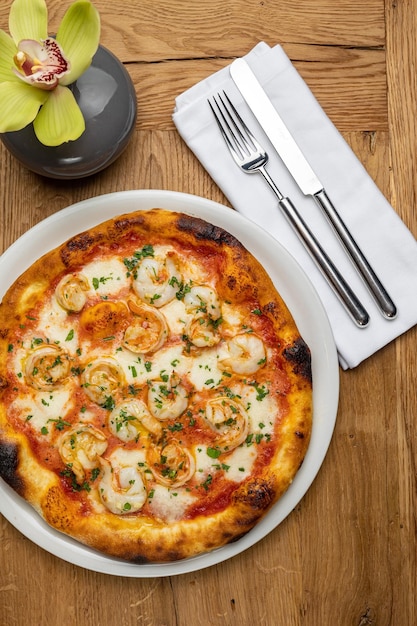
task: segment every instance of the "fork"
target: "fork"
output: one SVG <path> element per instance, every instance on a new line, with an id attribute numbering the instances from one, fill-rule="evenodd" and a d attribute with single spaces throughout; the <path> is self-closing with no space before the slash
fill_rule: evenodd
<path id="1" fill-rule="evenodd" d="M 207 100 L 224 140 L 234 160 L 244 173 L 257 173 L 261 174 L 278 199 L 278 204 L 296 233 L 342 303 L 357 325 L 362 328 L 367 326 L 369 322 L 369 315 L 356 295 L 321 246 L 289 198 L 283 195 L 266 169 L 268 154 L 250 131 L 224 90 L 223 97 L 220 93 Z"/>

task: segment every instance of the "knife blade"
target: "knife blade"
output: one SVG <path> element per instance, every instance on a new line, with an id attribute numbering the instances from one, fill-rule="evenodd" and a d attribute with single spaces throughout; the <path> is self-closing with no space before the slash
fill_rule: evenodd
<path id="1" fill-rule="evenodd" d="M 395 318 L 397 314 L 396 306 L 350 232 L 328 196 L 324 186 L 315 173 L 250 67 L 242 57 L 232 62 L 230 69 L 231 77 L 280 157 L 304 195 L 312 196 L 327 218 L 361 276 L 385 318 L 391 320 Z"/>

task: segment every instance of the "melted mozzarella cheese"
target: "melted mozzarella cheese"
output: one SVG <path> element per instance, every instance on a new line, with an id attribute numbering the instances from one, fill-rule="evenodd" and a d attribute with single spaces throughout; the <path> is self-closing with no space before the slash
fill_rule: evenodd
<path id="1" fill-rule="evenodd" d="M 88 280 L 92 290 L 99 296 L 107 296 L 114 295 L 128 287 L 130 283 L 130 279 L 127 275 L 127 271 L 126 267 L 122 261 L 116 258 L 98 260 L 86 265 L 82 270 L 83 274 Z"/>
<path id="2" fill-rule="evenodd" d="M 241 313 L 236 308 L 229 304 L 223 302 L 221 305 L 221 316 L 223 321 L 221 326 L 223 334 L 229 336 L 233 336 L 242 331 L 245 323 L 245 320 Z"/>
<path id="3" fill-rule="evenodd" d="M 194 453 L 196 461 L 196 478 L 202 482 L 207 478 L 208 474 L 212 473 L 217 468 L 215 467 L 219 465 L 219 461 L 210 457 L 207 452 L 208 447 L 204 445 L 197 445 L 195 448 Z"/>
<path id="4" fill-rule="evenodd" d="M 45 336 L 55 343 L 59 343 L 63 347 L 71 353 L 74 353 L 77 347 L 77 335 L 75 326 L 71 322 L 67 312 L 59 305 L 54 296 L 48 303 L 48 304 L 40 313 L 39 320 L 37 326 L 38 331 L 42 332 Z"/>
<path id="5" fill-rule="evenodd" d="M 141 449 L 126 449 L 122 447 L 119 447 L 114 449 L 109 458 L 110 461 L 113 466 L 121 467 L 136 466 L 143 466 L 146 462 L 146 458 L 145 451 Z"/>
<path id="6" fill-rule="evenodd" d="M 95 422 L 97 418 L 95 413 L 91 411 L 87 410 L 83 410 L 79 415 L 79 419 L 80 423 L 91 424 Z"/>
<path id="7" fill-rule="evenodd" d="M 17 411 L 22 421 L 27 421 L 36 432 L 47 435 L 51 432 L 54 426 L 54 420 L 65 419 L 65 416 L 72 407 L 72 400 L 70 391 L 67 389 L 49 392 L 36 392 L 18 398 L 11 404 L 11 409 Z M 45 427 L 48 432 L 41 433 Z"/>
<path id="8" fill-rule="evenodd" d="M 191 257 L 182 257 L 182 268 L 184 280 L 184 283 L 190 285 L 198 283 L 201 284 L 206 284 L 214 287 L 213 281 L 210 278 L 203 265 L 199 262 L 194 261 Z"/>
<path id="9" fill-rule="evenodd" d="M 251 474 L 252 468 L 255 461 L 256 461 L 257 455 L 256 445 L 248 446 L 244 443 L 228 455 L 220 458 L 221 462 L 228 466 L 226 473 L 227 480 L 228 479 L 235 482 L 241 482 Z"/>
<path id="10" fill-rule="evenodd" d="M 239 483 L 246 479 L 250 474 L 257 457 L 257 449 L 256 444 L 251 445 L 243 444 L 230 453 L 221 455 L 217 459 L 213 459 L 208 453 L 208 446 L 198 445 L 194 452 L 196 460 L 196 478 L 202 483 L 206 480 L 209 475 L 215 475 L 216 471 L 223 471 L 226 478 L 234 482 Z"/>
<path id="11" fill-rule="evenodd" d="M 124 465 L 116 467 L 108 461 L 102 459 L 101 463 L 102 469 L 102 473 L 99 485 L 99 496 L 105 506 L 113 513 L 117 515 L 134 513 L 140 510 L 146 502 L 147 496 L 146 488 L 144 482 L 143 475 L 137 466 L 133 465 Z"/>
<path id="12" fill-rule="evenodd" d="M 241 402 L 245 408 L 249 419 L 249 432 L 256 434 L 272 434 L 274 429 L 274 423 L 277 418 L 278 406 L 276 400 L 269 394 L 265 395 L 264 397 L 260 396 L 254 386 L 242 385 L 232 390 L 241 397 Z"/>
<path id="13" fill-rule="evenodd" d="M 204 350 L 197 356 L 192 359 L 189 377 L 192 383 L 198 391 L 209 388 L 214 387 L 219 385 L 222 379 L 222 369 L 219 369 L 219 363 L 217 351 L 215 348 L 209 348 Z"/>
<path id="14" fill-rule="evenodd" d="M 78 346 L 78 340 L 77 323 L 74 323 L 65 310 L 60 307 L 55 298 L 52 298 L 40 312 L 37 326 L 32 335 L 22 342 L 21 349 L 15 351 L 15 370 L 17 374 L 22 368 L 22 362 L 27 356 L 28 351 L 32 350 L 37 346 L 41 345 L 42 339 L 45 346 L 48 340 L 52 344 L 58 345 L 74 357 Z"/>
<path id="15" fill-rule="evenodd" d="M 186 510 L 197 499 L 186 488 L 170 489 L 161 485 L 156 485 L 152 492 L 151 496 L 148 500 L 152 512 L 155 516 L 163 521 L 168 523 L 180 520 L 183 516 Z"/>
<path id="16" fill-rule="evenodd" d="M 149 377 L 149 374 L 146 369 L 145 363 L 147 362 L 146 358 L 134 354 L 127 350 L 123 349 L 118 351 L 113 355 L 117 360 L 123 371 L 128 384 L 144 385 Z"/>
<path id="17" fill-rule="evenodd" d="M 181 335 L 185 332 L 185 328 L 191 316 L 187 313 L 183 302 L 175 298 L 172 301 L 160 308 L 163 313 L 167 321 L 171 334 L 176 335 Z"/>
<path id="18" fill-rule="evenodd" d="M 147 381 L 160 378 L 161 374 L 169 376 L 174 370 L 181 376 L 187 374 L 189 367 L 189 359 L 182 354 L 182 346 L 176 345 L 170 347 L 161 349 L 155 355 L 135 355 L 126 349 L 118 350 L 114 355 L 124 372 L 128 384 L 145 385 Z"/>
<path id="19" fill-rule="evenodd" d="M 147 378 L 150 379 L 154 379 L 160 377 L 161 373 L 170 375 L 173 371 L 177 372 L 179 376 L 186 375 L 189 368 L 189 360 L 182 352 L 182 346 L 175 345 L 168 348 L 160 350 L 152 359 Z"/>

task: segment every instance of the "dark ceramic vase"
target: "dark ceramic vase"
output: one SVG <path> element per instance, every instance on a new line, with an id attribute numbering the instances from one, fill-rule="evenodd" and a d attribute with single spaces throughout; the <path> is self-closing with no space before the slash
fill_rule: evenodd
<path id="1" fill-rule="evenodd" d="M 0 139 L 12 155 L 26 167 L 36 173 L 51 178 L 68 180 L 86 177 L 101 171 L 115 161 L 125 149 L 134 130 L 137 112 L 136 94 L 131 78 L 121 62 L 106 48 L 99 46 L 89 69 L 70 87 L 85 118 L 86 129 L 79 139 L 62 144 L 56 147 L 49 147 L 40 143 L 36 137 L 32 124 L 19 131 L 2 134 Z"/>

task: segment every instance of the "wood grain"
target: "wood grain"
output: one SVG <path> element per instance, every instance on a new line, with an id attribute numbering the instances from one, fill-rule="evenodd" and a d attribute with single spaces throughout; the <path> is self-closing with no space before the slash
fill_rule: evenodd
<path id="1" fill-rule="evenodd" d="M 134 579 L 104 575 L 71 565 L 33 544 L 0 515 L 0 626 L 247 626 L 410 626 L 417 623 L 417 500 L 417 393 L 416 327 L 354 369 L 340 374 L 340 401 L 334 436 L 320 472 L 296 509 L 265 539 L 233 559 L 198 572 L 166 578 Z M 417 139 L 416 116 L 417 88 L 417 5 L 410 0 L 284 0 L 141 0 L 96 0 L 102 19 L 102 43 L 123 60 L 136 88 L 139 113 L 133 140 L 117 162 L 97 176 L 72 183 L 43 179 L 21 167 L 0 143 L 0 251 L 5 249 L 32 226 L 70 204 L 102 193 L 139 188 L 171 189 L 204 196 L 228 205 L 227 200 L 181 139 L 171 121 L 176 95 L 249 51 L 259 40 L 282 46 L 323 107 L 413 234 L 417 235 Z M 60 0 L 48 0 L 51 33 L 56 31 L 67 5 Z M 0 27 L 7 30 L 9 2 L 0 3 Z"/>

